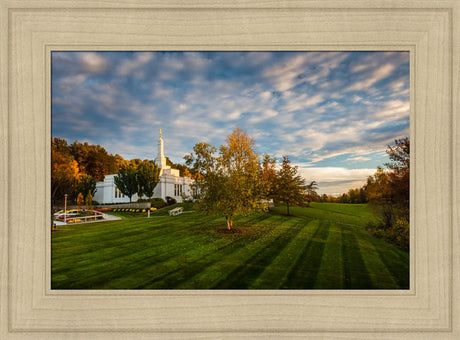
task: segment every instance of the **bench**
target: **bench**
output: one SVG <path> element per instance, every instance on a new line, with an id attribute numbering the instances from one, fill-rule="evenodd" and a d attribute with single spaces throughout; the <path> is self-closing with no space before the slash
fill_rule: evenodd
<path id="1" fill-rule="evenodd" d="M 181 214 L 183 212 L 183 208 L 181 207 L 177 207 L 177 208 L 170 210 L 169 213 L 170 216 L 175 216 Z"/>

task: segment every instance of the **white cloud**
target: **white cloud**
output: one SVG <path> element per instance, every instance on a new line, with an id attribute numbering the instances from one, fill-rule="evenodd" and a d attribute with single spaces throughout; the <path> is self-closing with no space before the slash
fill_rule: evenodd
<path id="1" fill-rule="evenodd" d="M 117 70 L 118 74 L 123 76 L 132 74 L 135 71 L 141 68 L 151 61 L 154 57 L 154 53 L 149 53 L 145 52 L 143 53 L 138 53 L 134 59 L 127 59 L 121 63 Z"/>
<path id="2" fill-rule="evenodd" d="M 377 118 L 384 119 L 387 121 L 392 120 L 397 120 L 402 118 L 409 117 L 410 103 L 406 101 L 398 100 L 392 100 L 385 103 L 384 108 L 375 115 Z"/>
<path id="3" fill-rule="evenodd" d="M 71 91 L 77 86 L 83 82 L 88 78 L 88 76 L 84 74 L 75 74 L 77 75 L 72 75 L 65 77 L 64 77 L 57 81 L 57 86 L 59 90 L 65 92 L 69 92 Z"/>
<path id="4" fill-rule="evenodd" d="M 251 124 L 255 124 L 267 121 L 269 119 L 276 117 L 278 114 L 279 113 L 273 110 L 267 110 L 258 115 L 259 116 L 254 116 L 248 119 L 248 122 Z"/>
<path id="5" fill-rule="evenodd" d="M 80 60 L 82 64 L 83 67 L 88 71 L 92 73 L 99 73 L 105 71 L 107 68 L 108 64 L 105 58 L 101 56 L 102 55 L 97 53 L 91 52 L 85 52 L 80 54 Z"/>
<path id="6" fill-rule="evenodd" d="M 271 92 L 269 91 L 263 91 L 265 92 L 261 92 L 259 95 L 261 99 L 266 100 L 270 99 L 271 97 Z"/>
<path id="7" fill-rule="evenodd" d="M 348 158 L 349 161 L 368 161 L 372 159 L 369 157 L 358 156 L 354 157 Z"/>
<path id="8" fill-rule="evenodd" d="M 383 65 L 377 69 L 368 77 L 364 80 L 356 82 L 352 84 L 345 89 L 344 90 L 345 92 L 361 90 L 367 89 L 377 82 L 389 76 L 395 70 L 396 66 L 393 64 L 388 63 Z"/>
<path id="9" fill-rule="evenodd" d="M 351 188 L 360 187 L 366 183 L 367 177 L 375 173 L 376 169 L 348 169 L 341 167 L 312 167 L 304 166 L 301 164 L 294 164 L 298 166 L 299 173 L 308 181 L 316 180 L 319 184 L 319 193 L 333 194 L 334 195 L 346 192 Z"/>

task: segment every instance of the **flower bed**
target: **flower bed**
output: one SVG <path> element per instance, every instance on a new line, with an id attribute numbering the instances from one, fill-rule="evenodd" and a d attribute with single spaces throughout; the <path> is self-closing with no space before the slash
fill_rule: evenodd
<path id="1" fill-rule="evenodd" d="M 157 210 L 158 209 L 151 207 L 153 208 L 148 209 L 132 208 L 115 208 L 110 210 L 113 212 L 123 212 L 140 213 L 145 213 L 149 211 L 149 210 L 152 212 Z"/>

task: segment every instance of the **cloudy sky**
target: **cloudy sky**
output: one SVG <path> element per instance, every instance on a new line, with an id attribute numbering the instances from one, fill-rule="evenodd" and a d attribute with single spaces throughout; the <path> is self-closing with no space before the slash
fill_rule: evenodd
<path id="1" fill-rule="evenodd" d="M 319 183 L 320 193 L 339 194 L 353 187 L 360 187 L 377 166 L 387 161 L 385 147 L 396 139 L 409 136 L 409 52 L 52 52 L 52 136 L 66 139 L 70 143 L 76 140 L 101 145 L 110 153 L 122 155 L 126 159 L 153 159 L 156 155 L 159 128 L 162 128 L 166 155 L 174 162 L 183 164 L 183 156 L 191 151 L 196 142 L 205 141 L 217 146 L 224 143 L 225 138 L 237 125 L 256 140 L 257 151 L 262 154 L 267 153 L 279 159 L 283 155 L 288 155 L 307 181 L 315 180 Z"/>

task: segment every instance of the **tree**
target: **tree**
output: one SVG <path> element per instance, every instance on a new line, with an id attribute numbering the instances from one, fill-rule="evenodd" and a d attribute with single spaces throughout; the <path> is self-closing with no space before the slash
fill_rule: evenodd
<path id="1" fill-rule="evenodd" d="M 127 163 L 120 155 L 109 155 L 103 146 L 90 144 L 86 142 L 82 143 L 76 141 L 68 147 L 69 152 L 79 164 L 80 170 L 82 173 L 90 175 L 97 181 L 102 181 L 105 175 L 118 172 L 121 166 Z"/>
<path id="2" fill-rule="evenodd" d="M 78 164 L 70 154 L 66 150 L 62 139 L 55 140 L 52 141 L 51 150 L 51 196 L 52 202 L 64 201 L 64 195 L 67 194 L 71 195 L 74 191 L 80 176 L 80 172 Z"/>
<path id="3" fill-rule="evenodd" d="M 225 216 L 228 230 L 232 230 L 234 217 L 240 215 L 246 215 L 262 209 L 261 200 L 261 191 L 259 171 L 259 156 L 255 151 L 255 141 L 239 128 L 235 128 L 231 135 L 227 136 L 225 145 L 220 146 L 218 155 L 214 155 L 218 149 L 208 143 L 197 143 L 194 148 L 195 153 L 185 157 L 187 165 L 192 167 L 192 171 L 200 174 L 196 181 L 198 192 L 197 209 L 208 213 Z"/>
<path id="4" fill-rule="evenodd" d="M 292 166 L 291 162 L 287 156 L 283 156 L 283 160 L 281 165 L 281 169 L 278 171 L 277 176 L 276 184 L 274 192 L 274 197 L 277 201 L 281 201 L 285 203 L 287 207 L 287 214 L 290 215 L 289 209 L 290 205 L 294 205 L 303 206 L 305 198 L 305 193 L 307 186 L 305 180 L 298 174 L 298 170 L 297 166 Z"/>
<path id="5" fill-rule="evenodd" d="M 310 206 L 310 202 L 315 201 L 319 199 L 319 196 L 317 192 L 315 191 L 319 188 L 317 183 L 316 181 L 312 181 L 311 183 L 306 186 L 305 191 L 305 197 L 307 201 L 307 206 Z"/>
<path id="6" fill-rule="evenodd" d="M 78 210 L 80 210 L 82 205 L 84 204 L 84 197 L 82 193 L 80 192 L 79 191 L 77 198 L 77 204 Z"/>
<path id="7" fill-rule="evenodd" d="M 276 178 L 277 174 L 276 165 L 276 158 L 273 158 L 269 155 L 265 154 L 260 168 L 261 190 L 262 196 L 267 199 L 273 198 L 274 193 L 276 185 Z"/>
<path id="8" fill-rule="evenodd" d="M 382 212 L 383 222 L 386 229 L 391 228 L 395 220 L 395 216 L 393 206 L 391 190 L 388 173 L 381 168 L 377 168 L 376 172 L 373 176 L 369 176 L 367 182 L 366 188 L 368 200 L 371 205 L 378 206 L 382 207 Z"/>
<path id="9" fill-rule="evenodd" d="M 388 145 L 386 152 L 391 160 L 384 165 L 391 170 L 388 175 L 392 201 L 406 216 L 408 219 L 409 211 L 410 173 L 410 143 L 407 137 L 406 138 L 395 140 L 395 146 Z"/>
<path id="10" fill-rule="evenodd" d="M 88 191 L 87 196 L 86 194 L 85 202 L 86 208 L 91 214 L 92 210 L 92 198 L 91 191 Z"/>
<path id="11" fill-rule="evenodd" d="M 80 193 L 86 193 L 90 192 L 93 197 L 96 191 L 96 182 L 91 175 L 83 174 L 82 174 L 79 179 L 76 190 L 77 196 L 79 192 Z"/>
<path id="12" fill-rule="evenodd" d="M 146 196 L 150 199 L 154 195 L 154 190 L 159 181 L 159 176 L 160 170 L 155 163 L 145 160 L 137 166 L 137 180 L 139 188 L 139 197 Z"/>
<path id="13" fill-rule="evenodd" d="M 139 191 L 137 179 L 137 171 L 136 167 L 132 164 L 127 165 L 122 167 L 114 178 L 115 184 L 120 191 L 120 192 L 129 197 L 131 203 L 132 201 L 132 196 Z"/>

